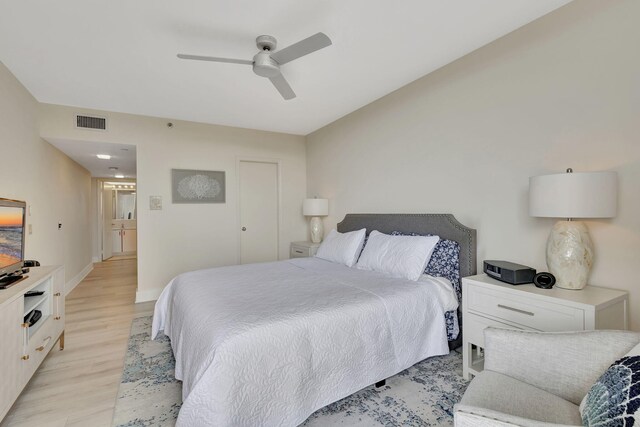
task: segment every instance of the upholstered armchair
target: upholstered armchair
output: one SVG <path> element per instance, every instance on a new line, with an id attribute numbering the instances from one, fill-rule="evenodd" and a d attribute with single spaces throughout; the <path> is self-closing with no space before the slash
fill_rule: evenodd
<path id="1" fill-rule="evenodd" d="M 581 401 L 593 385 L 614 361 L 622 357 L 640 342 L 640 334 L 627 331 L 593 331 L 558 333 L 546 333 L 487 328 L 485 332 L 485 359 L 484 370 L 473 379 L 463 397 L 454 410 L 455 427 L 475 426 L 524 426 L 583 425 L 579 407 Z"/>

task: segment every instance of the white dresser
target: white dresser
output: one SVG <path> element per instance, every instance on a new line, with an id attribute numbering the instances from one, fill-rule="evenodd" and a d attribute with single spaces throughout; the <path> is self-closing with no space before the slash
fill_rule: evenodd
<path id="1" fill-rule="evenodd" d="M 65 299 L 64 290 L 64 268 L 60 266 L 32 267 L 27 278 L 0 292 L 0 377 L 2 381 L 0 388 L 0 421 L 5 416 L 14 402 L 56 342 L 60 341 L 60 350 L 64 345 Z M 24 321 L 25 316 L 34 308 L 42 313 L 41 319 L 30 327 Z M 32 290 L 44 292 L 38 296 L 24 297 L 25 293 Z"/>
<path id="2" fill-rule="evenodd" d="M 290 246 L 290 258 L 311 257 L 315 255 L 321 243 L 316 243 L 305 241 L 300 241 L 298 242 L 292 242 Z"/>
<path id="3" fill-rule="evenodd" d="M 591 330 L 598 329 L 628 329 L 628 292 L 599 287 L 588 286 L 582 290 L 567 290 L 558 288 L 546 289 L 537 288 L 533 284 L 513 285 L 501 282 L 482 274 L 463 278 L 462 283 L 463 295 L 462 302 L 463 324 L 463 374 L 466 379 L 482 371 L 484 364 L 483 356 L 484 338 L 483 331 L 488 326 L 547 332 Z"/>

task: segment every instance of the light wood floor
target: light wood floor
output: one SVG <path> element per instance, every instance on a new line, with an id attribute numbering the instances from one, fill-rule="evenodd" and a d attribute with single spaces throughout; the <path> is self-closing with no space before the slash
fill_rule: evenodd
<path id="1" fill-rule="evenodd" d="M 127 259 L 94 264 L 94 269 L 66 298 L 65 348 L 62 352 L 55 346 L 31 380 L 4 420 L 0 423 L 0 427 L 29 426 L 89 426 L 93 427 L 110 426 L 118 388 L 120 381 L 132 318 L 153 314 L 153 302 L 134 305 L 137 279 L 135 259 Z"/>
<path id="2" fill-rule="evenodd" d="M 131 259 L 136 259 L 138 255 L 134 254 L 129 254 L 127 255 L 115 255 L 110 258 L 104 261 L 115 261 Z"/>

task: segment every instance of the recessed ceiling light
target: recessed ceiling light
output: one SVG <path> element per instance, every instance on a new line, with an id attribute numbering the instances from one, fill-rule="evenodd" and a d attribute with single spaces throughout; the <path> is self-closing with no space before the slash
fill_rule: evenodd
<path id="1" fill-rule="evenodd" d="M 116 178 L 120 178 L 118 179 L 124 178 L 124 175 L 120 174 L 116 174 L 115 177 Z"/>
<path id="2" fill-rule="evenodd" d="M 111 159 L 111 155 L 105 154 L 97 154 L 96 157 L 102 160 L 107 160 Z"/>

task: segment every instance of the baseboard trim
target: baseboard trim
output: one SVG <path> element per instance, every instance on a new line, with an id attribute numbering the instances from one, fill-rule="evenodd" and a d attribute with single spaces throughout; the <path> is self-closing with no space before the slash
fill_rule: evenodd
<path id="1" fill-rule="evenodd" d="M 66 282 L 65 287 L 65 296 L 69 294 L 94 268 L 93 262 L 89 264 L 75 276 L 73 278 Z"/>
<path id="2" fill-rule="evenodd" d="M 159 297 L 163 290 L 163 288 L 155 288 L 150 290 L 142 291 L 136 291 L 136 303 L 139 303 L 151 301 L 156 301 Z"/>
<path id="3" fill-rule="evenodd" d="M 98 257 L 93 257 L 92 259 L 92 263 L 96 263 L 101 262 L 101 259 Z"/>

